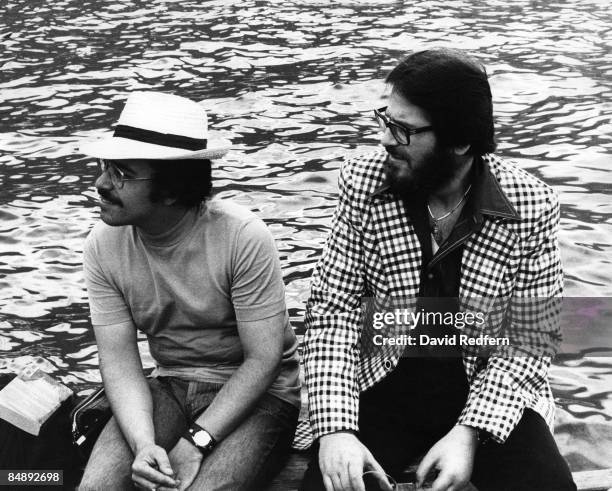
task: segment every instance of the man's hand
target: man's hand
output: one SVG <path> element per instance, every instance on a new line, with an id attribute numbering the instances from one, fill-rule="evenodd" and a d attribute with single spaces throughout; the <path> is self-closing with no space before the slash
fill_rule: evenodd
<path id="1" fill-rule="evenodd" d="M 386 491 L 393 490 L 385 477 L 385 472 L 366 447 L 352 433 L 340 432 L 326 435 L 320 438 L 319 463 L 326 491 L 365 491 L 364 482 L 362 476 L 364 470 L 370 470 L 376 472 L 382 489 Z"/>
<path id="2" fill-rule="evenodd" d="M 150 490 L 163 486 L 172 489 L 177 489 L 178 484 L 173 477 L 174 473 L 165 450 L 163 448 L 151 443 L 137 449 L 136 456 L 132 465 L 132 481 L 139 487 Z"/>
<path id="3" fill-rule="evenodd" d="M 169 454 L 170 461 L 176 471 L 177 480 L 180 481 L 179 491 L 185 490 L 192 484 L 198 473 L 203 459 L 202 452 L 190 442 L 184 438 L 180 438 Z"/>
<path id="4" fill-rule="evenodd" d="M 434 468 L 439 471 L 432 485 L 432 491 L 457 491 L 463 489 L 469 481 L 472 473 L 474 458 L 478 443 L 476 429 L 465 425 L 457 425 L 431 448 L 422 461 L 417 471 L 418 486 L 422 487 L 427 476 Z"/>

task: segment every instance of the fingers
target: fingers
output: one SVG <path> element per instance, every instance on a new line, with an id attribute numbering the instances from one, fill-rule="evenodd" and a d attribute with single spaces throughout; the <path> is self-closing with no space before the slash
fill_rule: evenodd
<path id="1" fill-rule="evenodd" d="M 392 487 L 386 476 L 387 476 L 382 466 L 378 463 L 369 451 L 365 460 L 365 467 L 374 472 L 373 474 L 380 485 L 382 490 L 387 491 L 392 491 Z"/>
<path id="2" fill-rule="evenodd" d="M 152 468 L 143 464 L 141 465 L 134 465 L 132 469 L 132 480 L 138 484 L 149 489 L 161 486 L 176 488 L 176 481 L 172 478 Z"/>
<path id="3" fill-rule="evenodd" d="M 177 481 L 176 487 L 175 485 L 169 486 L 161 486 L 157 483 L 139 476 L 132 475 L 132 480 L 134 484 L 140 488 L 147 490 L 166 491 L 178 491 L 178 487 L 179 483 Z"/>
<path id="4" fill-rule="evenodd" d="M 433 491 L 458 491 L 463 489 L 469 481 L 469 479 L 462 475 L 455 469 L 442 466 L 439 473 L 431 484 L 430 489 Z M 423 481 L 419 481 L 418 486 L 423 487 L 423 482 L 427 474 L 425 474 Z"/>
<path id="5" fill-rule="evenodd" d="M 334 486 L 331 479 L 328 475 L 324 474 L 322 476 L 323 480 L 324 488 L 325 486 L 325 491 L 334 491 Z"/>
<path id="6" fill-rule="evenodd" d="M 160 491 L 176 491 L 177 488 L 173 487 L 166 487 L 164 486 L 160 487 L 155 483 L 149 480 L 143 478 L 139 476 L 133 477 L 132 475 L 134 484 L 140 489 L 149 491 L 153 490 Z"/>
<path id="7" fill-rule="evenodd" d="M 349 462 L 348 467 L 348 477 L 350 488 L 355 491 L 365 491 L 365 485 L 363 479 L 363 466 L 359 465 L 354 462 Z"/>
<path id="8" fill-rule="evenodd" d="M 351 433 L 340 432 L 323 436 L 320 441 L 319 456 L 319 465 L 326 491 L 366 491 L 362 476 L 366 459 L 372 457 L 366 447 Z"/>
<path id="9" fill-rule="evenodd" d="M 140 474 L 133 471 L 132 474 L 132 480 L 135 485 L 140 488 L 150 490 L 158 488 L 159 484 L 152 479 L 147 478 Z"/>
<path id="10" fill-rule="evenodd" d="M 324 474 L 323 477 L 323 481 L 326 491 L 343 491 L 343 489 L 339 474 L 330 475 Z"/>
<path id="11" fill-rule="evenodd" d="M 432 491 L 452 491 L 459 488 L 454 485 L 454 481 L 453 476 L 445 473 L 441 472 L 432 484 L 431 487 Z"/>
<path id="12" fill-rule="evenodd" d="M 430 451 L 426 455 L 421 462 L 416 472 L 417 482 L 418 487 L 422 487 L 424 482 L 428 475 L 431 471 L 436 463 L 437 459 Z"/>
<path id="13" fill-rule="evenodd" d="M 157 467 L 161 472 L 167 476 L 173 476 L 174 472 L 171 466 L 167 453 L 160 447 L 156 447 L 157 452 L 153 456 L 156 462 Z"/>
<path id="14" fill-rule="evenodd" d="M 461 491 L 468 485 L 469 479 L 459 473 L 452 470 L 448 471 L 442 470 L 431 485 L 432 491 Z"/>
<path id="15" fill-rule="evenodd" d="M 173 488 L 177 488 L 177 483 L 172 477 L 174 474 L 165 450 L 156 446 L 147 448 L 145 452 L 137 455 L 132 466 L 132 481 L 143 488 L 152 489 L 162 486 Z"/>
<path id="16" fill-rule="evenodd" d="M 323 475 L 323 481 L 326 491 L 354 491 L 350 484 L 350 480 L 344 478 L 339 474 L 335 474 L 331 475 Z"/>
<path id="17" fill-rule="evenodd" d="M 343 481 L 343 474 L 342 473 L 338 474 L 334 475 L 336 476 L 332 476 L 332 481 L 334 485 L 334 489 L 337 491 L 352 491 L 350 487 L 346 487 L 349 485 L 348 484 L 346 477 Z"/>
<path id="18" fill-rule="evenodd" d="M 322 473 L 324 486 L 326 491 L 366 491 L 362 477 L 362 467 L 358 465 L 353 465 L 349 464 L 346 468 L 334 473 Z"/>

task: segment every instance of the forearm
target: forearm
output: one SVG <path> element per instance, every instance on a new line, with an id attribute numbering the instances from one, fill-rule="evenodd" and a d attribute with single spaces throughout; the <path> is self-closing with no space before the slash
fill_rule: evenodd
<path id="1" fill-rule="evenodd" d="M 221 440 L 235 429 L 252 410 L 258 400 L 268 389 L 277 377 L 280 369 L 280 360 L 270 360 L 254 358 L 246 358 L 219 392 L 209 407 L 197 418 L 196 423 L 206 429 L 217 441 Z"/>
<path id="2" fill-rule="evenodd" d="M 129 446 L 135 454 L 146 445 L 154 443 L 155 437 L 153 421 L 153 405 L 150 391 L 141 367 L 129 362 L 121 362 L 116 359 L 114 363 L 101 361 L 100 368 L 106 393 L 112 408 L 113 414 Z"/>

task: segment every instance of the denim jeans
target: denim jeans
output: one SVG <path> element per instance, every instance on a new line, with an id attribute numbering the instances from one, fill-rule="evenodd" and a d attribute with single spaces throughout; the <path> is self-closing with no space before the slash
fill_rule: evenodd
<path id="1" fill-rule="evenodd" d="M 213 450 L 203 461 L 198 475 L 189 490 L 252 490 L 259 489 L 278 472 L 288 456 L 296 425 L 299 412 L 298 408 L 269 394 L 263 394 L 251 413 L 233 432 L 215 446 Z M 170 451 L 188 427 L 210 404 L 223 385 L 214 383 L 185 381 L 172 377 L 159 377 L 149 380 L 154 409 L 155 440 L 158 445 Z M 90 457 L 79 490 L 132 490 L 131 467 L 134 457 L 115 420 L 111 418 L 96 443 Z"/>

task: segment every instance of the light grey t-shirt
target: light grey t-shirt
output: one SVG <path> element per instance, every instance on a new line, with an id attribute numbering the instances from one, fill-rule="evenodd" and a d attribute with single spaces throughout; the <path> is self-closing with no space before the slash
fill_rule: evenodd
<path id="1" fill-rule="evenodd" d="M 273 237 L 263 222 L 249 210 L 231 202 L 213 199 L 201 210 L 190 212 L 175 226 L 161 235 L 149 236 L 131 226 L 111 227 L 99 221 L 85 241 L 84 266 L 92 323 L 97 326 L 109 326 L 131 320 L 147 336 L 151 354 L 158 366 L 157 374 L 178 376 L 185 379 L 225 383 L 242 362 L 243 352 L 237 329 L 237 321 L 262 320 L 282 313 L 285 319 L 283 360 L 280 374 L 268 392 L 299 407 L 299 364 L 296 338 L 288 319 L 281 270 Z"/>

